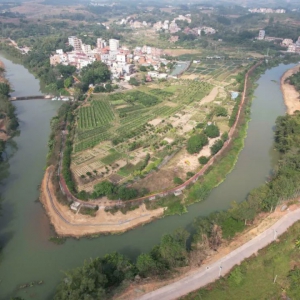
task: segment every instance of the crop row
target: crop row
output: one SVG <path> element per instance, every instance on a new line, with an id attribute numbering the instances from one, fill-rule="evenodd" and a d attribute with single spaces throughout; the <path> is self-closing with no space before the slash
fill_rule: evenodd
<path id="1" fill-rule="evenodd" d="M 108 123 L 113 120 L 114 116 L 114 115 L 109 104 L 105 101 L 93 101 L 90 107 L 81 107 L 79 111 L 79 116 L 78 125 L 79 129 L 91 129 L 100 126 L 100 125 Z"/>
<path id="2" fill-rule="evenodd" d="M 95 146 L 101 142 L 107 140 L 111 138 L 111 133 L 106 132 L 96 136 L 94 136 L 90 138 L 75 144 L 74 148 L 75 152 L 83 151 L 83 150 L 94 147 Z"/>
<path id="3" fill-rule="evenodd" d="M 118 109 L 116 110 L 121 114 L 127 113 L 142 109 L 143 108 L 145 107 L 141 105 L 133 105 L 135 106 L 131 106 Z"/>
<path id="4" fill-rule="evenodd" d="M 95 128 L 90 130 L 80 131 L 78 129 L 76 136 L 76 141 L 82 141 L 89 138 L 100 134 L 105 132 L 113 126 L 111 124 L 107 123 Z"/>

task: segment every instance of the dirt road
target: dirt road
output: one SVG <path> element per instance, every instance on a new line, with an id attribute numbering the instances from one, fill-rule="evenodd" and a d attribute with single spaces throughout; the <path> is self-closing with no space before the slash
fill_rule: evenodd
<path id="1" fill-rule="evenodd" d="M 178 281 L 142 296 L 138 300 L 151 300 L 162 299 L 167 300 L 176 299 L 202 287 L 216 280 L 227 273 L 236 265 L 242 262 L 246 258 L 247 258 L 274 241 L 292 225 L 296 222 L 300 220 L 300 208 L 293 211 L 290 211 L 272 226 L 259 235 L 254 238 L 235 250 L 210 265 L 205 265 L 199 268 L 197 272 Z"/>

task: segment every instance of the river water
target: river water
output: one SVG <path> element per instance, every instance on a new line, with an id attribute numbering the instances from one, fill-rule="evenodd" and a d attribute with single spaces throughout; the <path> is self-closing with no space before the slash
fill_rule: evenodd
<path id="1" fill-rule="evenodd" d="M 228 208 L 232 201 L 243 201 L 250 190 L 265 182 L 271 171 L 273 164 L 276 160 L 276 155 L 272 147 L 273 143 L 275 119 L 280 115 L 284 115 L 285 109 L 279 83 L 281 75 L 295 65 L 281 65 L 266 72 L 259 80 L 251 110 L 251 119 L 245 144 L 234 169 L 220 186 L 214 189 L 206 201 L 188 207 L 189 212 L 181 216 L 171 216 L 140 227 L 121 235 L 104 236 L 94 239 L 68 239 L 64 245 L 56 245 L 48 241 L 51 234 L 51 229 L 47 218 L 40 203 L 36 201 L 39 194 L 38 187 L 41 181 L 46 162 L 47 142 L 50 131 L 49 121 L 55 114 L 60 104 L 56 101 L 42 100 L 14 101 L 20 123 L 20 136 L 13 138 L 19 148 L 10 161 L 10 176 L 1 183 L 1 193 L 4 198 L 0 220 L 0 245 L 4 246 L 2 253 L 2 260 L 0 266 L 0 299 L 7 299 L 11 296 L 20 296 L 26 299 L 52 299 L 55 287 L 63 275 L 63 271 L 82 265 L 85 259 L 91 258 L 115 251 L 120 252 L 134 258 L 142 252 L 146 252 L 159 242 L 162 234 L 171 232 L 180 227 L 190 229 L 194 218 L 207 215 L 214 211 Z M 37 95 L 40 89 L 39 82 L 22 66 L 7 59 L 0 55 L 7 69 L 7 77 L 13 85 L 15 90 L 12 96 Z M 43 280 L 45 284 L 22 290 L 17 290 L 18 286 L 35 280 Z"/>

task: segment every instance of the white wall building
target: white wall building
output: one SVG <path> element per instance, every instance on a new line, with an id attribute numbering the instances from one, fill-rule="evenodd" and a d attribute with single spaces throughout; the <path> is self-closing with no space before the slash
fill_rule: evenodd
<path id="1" fill-rule="evenodd" d="M 258 40 L 264 40 L 265 36 L 265 30 L 261 30 L 259 31 Z"/>
<path id="2" fill-rule="evenodd" d="M 119 48 L 119 40 L 114 39 L 110 39 L 109 42 L 110 51 L 117 51 Z"/>
<path id="3" fill-rule="evenodd" d="M 105 40 L 101 38 L 97 38 L 97 47 L 98 49 L 102 49 L 106 47 L 106 41 Z"/>
<path id="4" fill-rule="evenodd" d="M 79 39 L 75 36 L 70 36 L 69 38 L 68 36 L 68 41 L 69 45 L 73 46 L 74 50 L 77 51 L 81 51 L 82 49 L 82 43 L 81 39 Z"/>

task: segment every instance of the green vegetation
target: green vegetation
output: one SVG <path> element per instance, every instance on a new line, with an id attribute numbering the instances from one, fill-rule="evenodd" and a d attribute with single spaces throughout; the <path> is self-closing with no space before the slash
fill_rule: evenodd
<path id="1" fill-rule="evenodd" d="M 257 255 L 241 263 L 241 265 L 234 268 L 229 274 L 215 282 L 189 295 L 181 298 L 187 300 L 192 299 L 215 300 L 213 299 L 231 300 L 246 299 L 244 300 L 257 299 L 281 299 L 283 296 L 292 299 L 298 299 L 300 291 L 299 287 L 300 277 L 300 270 L 298 264 L 300 256 L 299 249 L 294 245 L 295 237 L 299 236 L 300 222 L 295 224 L 281 237 L 279 242 L 275 242 L 263 249 L 259 251 Z"/>
<path id="2" fill-rule="evenodd" d="M 202 157 L 198 157 L 200 158 L 198 159 L 200 164 L 203 165 L 205 165 L 209 160 L 209 158 L 204 156 L 200 156 Z"/>
<path id="3" fill-rule="evenodd" d="M 0 131 L 6 134 L 10 137 L 14 135 L 19 125 L 18 120 L 15 114 L 15 108 L 8 99 L 10 91 L 10 86 L 6 83 L 1 81 L 0 86 L 0 123 L 1 129 Z M 4 140 L 0 140 L 0 166 L 2 161 L 3 163 L 3 158 L 2 154 L 5 150 L 6 143 Z M 0 77 L 4 78 L 4 70 L 0 68 Z"/>
<path id="4" fill-rule="evenodd" d="M 287 82 L 288 80 L 290 84 L 294 85 L 297 90 L 300 91 L 300 72 L 298 72 L 294 74 L 293 75 L 286 79 Z"/>
<path id="5" fill-rule="evenodd" d="M 137 190 L 132 188 L 128 188 L 124 186 L 118 186 L 108 181 L 103 181 L 94 186 L 94 191 L 92 195 L 93 198 L 95 198 L 103 196 L 107 196 L 109 198 L 107 199 L 116 200 L 121 199 L 125 201 L 128 200 L 133 199 L 138 197 L 139 195 Z"/>
<path id="6" fill-rule="evenodd" d="M 179 185 L 184 183 L 184 182 L 181 178 L 177 177 L 176 178 L 175 176 L 173 180 L 174 184 Z"/>
<path id="7" fill-rule="evenodd" d="M 212 124 L 207 126 L 206 127 L 204 131 L 204 132 L 207 136 L 207 137 L 211 138 L 215 138 L 219 136 L 220 134 L 219 128 L 216 125 Z"/>
<path id="8" fill-rule="evenodd" d="M 211 151 L 211 155 L 214 155 L 220 151 L 224 144 L 225 143 L 221 140 L 216 140 L 218 141 L 215 141 L 213 145 L 212 145 L 210 149 Z"/>
<path id="9" fill-rule="evenodd" d="M 203 134 L 197 134 L 190 137 L 187 143 L 187 151 L 191 154 L 198 153 L 204 146 L 208 144 L 208 140 L 206 136 Z"/>
<path id="10" fill-rule="evenodd" d="M 130 282 L 138 274 L 143 277 L 146 277 L 158 275 L 162 277 L 176 268 L 187 265 L 188 261 L 188 253 L 186 249 L 188 234 L 185 230 L 178 230 L 171 234 L 167 234 L 162 237 L 160 245 L 155 246 L 149 254 L 141 254 L 134 265 L 129 259 L 118 253 L 114 253 L 106 255 L 102 258 L 96 258 L 85 262 L 83 267 L 80 267 L 65 273 L 64 279 L 59 285 L 54 299 L 61 300 L 68 299 L 110 299 L 115 289 L 119 287 L 124 282 Z"/>

